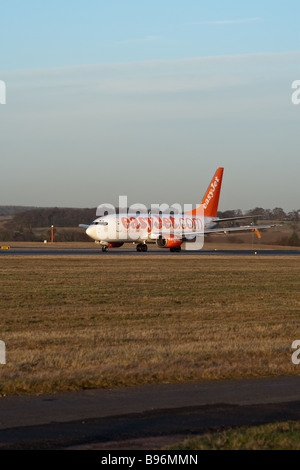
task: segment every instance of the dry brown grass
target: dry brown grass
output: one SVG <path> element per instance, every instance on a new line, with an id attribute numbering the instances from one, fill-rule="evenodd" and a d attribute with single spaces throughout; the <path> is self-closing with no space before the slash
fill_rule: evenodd
<path id="1" fill-rule="evenodd" d="M 299 367 L 291 363 L 291 342 L 299 338 L 300 294 L 300 269 L 299 258 L 218 257 L 194 256 L 184 257 L 151 255 L 136 257 L 106 255 L 95 257 L 3 257 L 0 266 L 1 292 L 0 339 L 6 343 L 7 365 L 0 365 L 0 394 L 48 392 L 95 387 L 107 387 L 162 382 L 248 377 L 299 373 Z"/>

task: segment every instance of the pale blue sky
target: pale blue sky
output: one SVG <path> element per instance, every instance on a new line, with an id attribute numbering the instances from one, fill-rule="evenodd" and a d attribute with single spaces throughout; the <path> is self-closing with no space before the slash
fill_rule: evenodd
<path id="1" fill-rule="evenodd" d="M 281 52 L 299 49 L 300 4 L 298 0 L 214 0 L 208 1 L 192 0 L 27 0 L 0 1 L 1 23 L 0 37 L 1 49 L 1 69 L 24 69 L 120 62 L 179 59 L 190 57 L 231 54 L 240 54 L 260 52 Z"/>
<path id="2" fill-rule="evenodd" d="M 198 203 L 218 165 L 225 167 L 220 209 L 248 209 L 258 205 L 267 208 L 279 206 L 287 210 L 300 209 L 299 186 L 299 140 L 300 106 L 291 105 L 291 82 L 300 78 L 300 3 L 294 0 L 229 1 L 173 0 L 92 0 L 32 1 L 0 1 L 0 78 L 7 84 L 7 105 L 0 105 L 0 132 L 1 162 L 6 164 L 0 175 L 0 204 L 18 204 L 48 206 L 92 207 L 105 202 L 117 204 L 119 194 L 127 194 L 130 203 Z"/>

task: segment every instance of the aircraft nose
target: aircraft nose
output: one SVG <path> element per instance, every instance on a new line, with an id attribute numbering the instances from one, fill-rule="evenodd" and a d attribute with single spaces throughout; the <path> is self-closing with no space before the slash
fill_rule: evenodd
<path id="1" fill-rule="evenodd" d="M 91 237 L 93 238 L 94 228 L 94 227 L 90 225 L 86 230 L 86 234 Z"/>

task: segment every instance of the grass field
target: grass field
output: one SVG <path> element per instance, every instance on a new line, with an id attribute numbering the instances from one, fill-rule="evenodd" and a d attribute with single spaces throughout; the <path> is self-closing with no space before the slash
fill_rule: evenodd
<path id="1" fill-rule="evenodd" d="M 220 432 L 210 433 L 191 439 L 187 439 L 179 444 L 171 446 L 167 449 L 176 450 L 300 450 L 300 422 L 286 421 L 288 422 L 266 424 L 259 426 L 247 427 L 243 427 L 236 429 L 232 429 Z"/>
<path id="2" fill-rule="evenodd" d="M 111 256 L 107 255 L 95 257 L 2 257 L 0 265 L 1 295 L 0 306 L 0 339 L 6 343 L 6 365 L 0 365 L 0 394 L 36 393 L 151 383 L 264 376 L 270 375 L 299 374 L 300 368 L 291 363 L 291 343 L 300 337 L 300 258 L 286 257 L 223 257 L 193 256 L 185 257 L 149 255 L 145 257 Z"/>

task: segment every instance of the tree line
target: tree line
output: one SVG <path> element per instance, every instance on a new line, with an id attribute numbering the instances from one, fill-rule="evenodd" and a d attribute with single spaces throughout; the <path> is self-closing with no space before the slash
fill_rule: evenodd
<path id="1" fill-rule="evenodd" d="M 18 207 L 13 216 L 8 220 L 3 222 L 0 228 L 0 240 L 7 241 L 41 241 L 45 239 L 49 240 L 52 224 L 55 228 L 55 235 L 56 241 L 90 241 L 84 230 L 78 228 L 78 224 L 88 224 L 96 218 L 96 208 L 79 209 L 75 208 L 56 208 L 32 208 L 20 211 Z M 12 209 L 8 211 L 4 208 L 1 212 L 5 215 L 11 215 Z"/>
<path id="2" fill-rule="evenodd" d="M 256 208 L 243 212 L 240 209 L 236 210 L 229 210 L 222 212 L 218 212 L 218 216 L 223 218 L 227 217 L 246 216 L 258 216 L 259 218 L 264 220 L 283 221 L 300 222 L 300 210 L 294 210 L 289 212 L 285 212 L 282 208 L 267 209 L 256 207 Z"/>
<path id="3" fill-rule="evenodd" d="M 53 224 L 55 231 L 56 241 L 90 241 L 90 238 L 86 236 L 85 231 L 77 227 L 80 224 L 90 224 L 96 217 L 96 208 L 32 208 L 26 209 L 19 206 L 0 206 L 0 215 L 5 216 L 9 216 L 9 219 L 3 221 L 0 227 L 0 240 L 7 241 L 13 241 L 17 240 L 26 241 L 39 241 L 49 238 L 50 229 Z M 227 210 L 222 212 L 218 212 L 218 217 L 223 218 L 231 217 L 250 216 L 261 220 L 286 221 L 295 223 L 300 222 L 300 210 L 296 210 L 286 213 L 282 208 L 266 209 L 257 207 L 244 212 L 241 210 Z"/>

